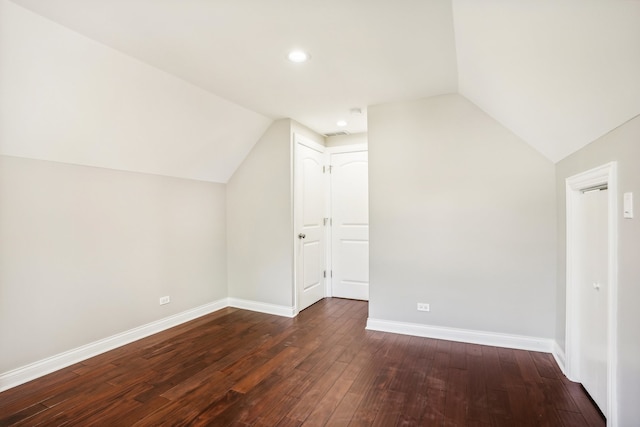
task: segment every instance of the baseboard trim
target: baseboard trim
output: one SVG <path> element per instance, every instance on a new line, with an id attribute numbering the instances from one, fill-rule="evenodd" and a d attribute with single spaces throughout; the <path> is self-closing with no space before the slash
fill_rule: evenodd
<path id="1" fill-rule="evenodd" d="M 564 375 L 566 376 L 566 370 L 565 366 L 566 362 L 566 358 L 564 350 L 560 347 L 558 343 L 554 341 L 553 351 L 552 353 L 555 360 Z"/>
<path id="2" fill-rule="evenodd" d="M 294 307 L 290 307 L 254 301 L 239 299 L 230 297 L 227 304 L 231 307 L 249 310 L 274 315 L 292 318 L 296 315 Z"/>
<path id="3" fill-rule="evenodd" d="M 0 392 L 14 387 L 95 356 L 216 311 L 226 307 L 231 307 L 291 318 L 296 316 L 296 308 L 234 298 L 224 298 L 129 330 L 38 361 L 28 365 L 0 374 Z M 541 338 L 435 326 L 368 318 L 366 329 L 371 330 L 470 343 L 550 353 L 553 355 L 563 373 L 565 372 L 565 353 L 554 340 Z"/>
<path id="4" fill-rule="evenodd" d="M 159 320 L 123 332 L 76 348 L 7 372 L 0 374 L 0 392 L 19 385 L 95 356 L 138 340 L 224 308 L 228 306 L 227 297 Z"/>
<path id="5" fill-rule="evenodd" d="M 434 326 L 369 318 L 367 322 L 366 330 L 370 330 L 402 334 L 453 341 L 509 348 L 550 353 L 554 353 L 554 347 L 555 341 L 551 339 L 480 331 Z"/>

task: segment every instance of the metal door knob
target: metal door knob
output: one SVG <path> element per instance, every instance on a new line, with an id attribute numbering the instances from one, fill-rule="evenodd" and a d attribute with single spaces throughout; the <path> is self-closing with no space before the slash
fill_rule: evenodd
<path id="1" fill-rule="evenodd" d="M 593 283 L 593 288 L 596 290 L 600 290 L 601 285 L 599 284 L 601 283 Z"/>
<path id="2" fill-rule="evenodd" d="M 304 239 L 306 236 L 306 234 L 300 233 L 298 236 L 299 239 Z"/>

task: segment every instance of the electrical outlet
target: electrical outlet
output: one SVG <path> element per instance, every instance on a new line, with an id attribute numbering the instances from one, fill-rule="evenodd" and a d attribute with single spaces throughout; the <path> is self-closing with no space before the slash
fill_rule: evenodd
<path id="1" fill-rule="evenodd" d="M 430 305 L 427 303 L 417 303 L 417 309 L 418 311 L 422 311 L 429 312 L 430 310 Z"/>
<path id="2" fill-rule="evenodd" d="M 164 296 L 159 299 L 159 303 L 160 305 L 164 305 L 170 303 L 170 296 Z"/>

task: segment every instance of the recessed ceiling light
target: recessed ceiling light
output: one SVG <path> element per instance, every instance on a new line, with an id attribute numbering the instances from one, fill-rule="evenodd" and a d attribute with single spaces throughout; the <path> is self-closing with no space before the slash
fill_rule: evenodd
<path id="1" fill-rule="evenodd" d="M 294 50 L 290 52 L 289 51 L 288 58 L 291 62 L 298 63 L 307 62 L 305 61 L 309 60 L 310 56 L 307 52 L 300 50 Z"/>
<path id="2" fill-rule="evenodd" d="M 346 126 L 347 124 L 348 123 L 344 120 L 339 120 L 336 124 L 337 126 L 342 127 Z"/>

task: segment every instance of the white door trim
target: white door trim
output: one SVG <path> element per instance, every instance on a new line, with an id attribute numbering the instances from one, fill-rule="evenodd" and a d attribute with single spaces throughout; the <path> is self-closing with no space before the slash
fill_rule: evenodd
<path id="1" fill-rule="evenodd" d="M 578 212 L 578 198 L 583 190 L 605 184 L 608 186 L 608 306 L 607 381 L 607 409 L 608 417 L 607 422 L 609 426 L 617 426 L 617 380 L 617 250 L 617 242 L 618 238 L 617 229 L 617 162 L 611 162 L 601 166 L 573 176 L 566 179 L 566 356 L 566 375 L 570 380 L 575 381 L 579 380 L 576 366 L 578 345 L 577 341 L 579 325 L 578 312 L 575 306 L 577 299 L 577 288 L 573 281 L 574 271 L 577 267 L 576 256 L 576 216 Z"/>

